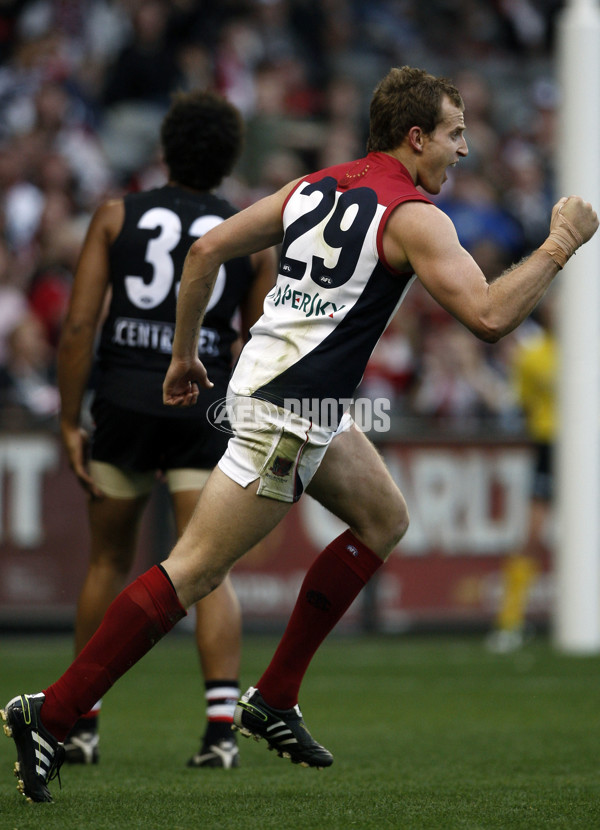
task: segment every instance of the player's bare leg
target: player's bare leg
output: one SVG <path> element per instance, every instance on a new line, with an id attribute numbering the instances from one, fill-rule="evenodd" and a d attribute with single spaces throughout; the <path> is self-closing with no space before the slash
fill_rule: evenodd
<path id="1" fill-rule="evenodd" d="M 242 621 L 240 605 L 228 575 L 218 588 L 195 605 L 195 633 L 199 659 L 205 686 L 206 708 L 206 726 L 199 751 L 188 760 L 188 767 L 219 767 L 230 768 L 239 766 L 239 754 L 232 729 L 233 712 L 240 693 L 239 680 L 241 655 Z M 174 511 L 178 535 L 182 534 L 189 521 L 200 495 L 200 491 L 181 491 L 172 493 Z"/>
<path id="2" fill-rule="evenodd" d="M 320 466 L 307 489 L 308 493 L 349 526 L 350 530 L 371 550 L 385 561 L 407 530 L 409 521 L 408 510 L 403 496 L 374 445 L 357 427 L 353 426 L 333 439 Z"/>
<path id="3" fill-rule="evenodd" d="M 241 655 L 241 611 L 239 602 L 229 575 L 217 589 L 196 605 L 196 636 L 201 667 L 206 680 L 215 680 L 225 677 L 237 678 L 239 674 Z"/>
<path id="4" fill-rule="evenodd" d="M 100 498 L 89 499 L 88 508 L 90 535 L 90 560 L 83 586 L 78 599 L 75 624 L 75 655 L 79 654 L 99 626 L 109 606 L 126 584 L 135 556 L 140 522 L 147 500 L 146 496 L 131 498 L 115 498 L 107 496 Z M 99 757 L 98 718 L 102 701 L 97 701 L 93 708 L 79 720 L 65 741 L 65 760 L 69 763 L 81 764 L 98 763 Z"/>
<path id="5" fill-rule="evenodd" d="M 261 540 L 274 528 L 290 509 L 292 504 L 257 495 L 258 480 L 244 488 L 229 478 L 218 467 L 213 470 L 188 525 L 167 560 L 162 564 L 174 587 L 182 606 L 188 608 L 215 589 L 225 578 L 236 561 Z"/>
<path id="6" fill-rule="evenodd" d="M 90 533 L 90 561 L 77 606 L 75 630 L 75 654 L 79 653 L 98 627 L 109 605 L 126 584 L 135 556 L 140 523 L 148 497 L 121 499 L 106 496 L 100 499 L 91 499 L 88 506 Z"/>
<path id="7" fill-rule="evenodd" d="M 289 510 L 292 504 L 257 495 L 258 481 L 243 489 L 228 477 L 217 467 L 213 472 L 203 492 L 190 523 L 164 566 L 178 594 L 181 603 L 189 605 L 198 599 L 200 595 L 220 583 L 236 561 L 270 532 Z M 269 747 L 275 749 L 283 757 L 290 757 L 294 763 L 317 767 L 328 766 L 333 760 L 331 754 L 312 738 L 297 707 L 287 712 L 279 712 L 264 705 L 261 712 L 262 732 L 249 728 L 242 720 L 242 706 L 253 708 L 245 694 L 236 708 L 234 719 L 242 734 L 258 738 L 267 737 Z M 282 738 L 282 728 L 287 736 Z M 283 749 L 278 742 L 285 744 Z"/>
<path id="8" fill-rule="evenodd" d="M 312 738 L 305 725 L 298 704 L 298 694 L 303 677 L 318 647 L 406 531 L 408 524 L 406 503 L 374 447 L 358 429 L 353 428 L 334 437 L 307 491 L 349 525 L 349 529 L 334 540 L 321 552 L 306 574 L 285 632 L 269 665 L 258 682 L 243 695 L 234 715 L 234 721 L 243 734 L 265 739 L 278 755 L 305 766 L 324 767 L 334 762 L 331 753 Z"/>

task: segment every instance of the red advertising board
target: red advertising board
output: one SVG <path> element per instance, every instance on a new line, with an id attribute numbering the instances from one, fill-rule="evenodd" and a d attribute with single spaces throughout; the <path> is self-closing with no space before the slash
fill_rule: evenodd
<path id="1" fill-rule="evenodd" d="M 409 506 L 412 526 L 381 571 L 367 598 L 377 624 L 382 630 L 398 630 L 417 625 L 482 623 L 491 618 L 499 596 L 501 560 L 524 539 L 532 459 L 525 444 L 496 443 L 492 441 L 432 443 L 411 441 L 382 443 L 380 449 Z M 69 470 L 57 435 L 43 432 L 5 435 L 0 438 L 0 549 L 3 569 L 0 584 L 0 624 L 5 625 L 68 623 L 73 618 L 75 603 L 86 570 L 88 543 L 85 497 Z M 248 626 L 279 626 L 288 618 L 304 573 L 319 551 L 344 529 L 339 521 L 305 495 L 275 530 L 235 566 L 233 578 Z M 151 502 L 133 575 L 143 570 L 167 554 L 170 535 L 163 498 Z M 547 553 L 532 595 L 530 612 L 541 619 L 549 614 L 552 583 Z M 344 618 L 343 625 L 360 625 L 364 620 L 364 598 L 359 598 Z"/>
<path id="2" fill-rule="evenodd" d="M 20 433 L 0 435 L 0 553 L 2 577 L 0 581 L 0 623 L 4 626 L 29 624 L 50 625 L 70 623 L 74 616 L 75 606 L 87 567 L 89 544 L 85 495 L 70 471 L 58 437 L 50 432 Z M 137 556 L 134 573 L 140 573 L 151 561 L 146 541 L 146 555 Z"/>
<path id="3" fill-rule="evenodd" d="M 375 609 L 376 625 L 383 630 L 401 630 L 412 626 L 436 624 L 479 624 L 491 619 L 499 599 L 501 560 L 519 545 L 526 533 L 528 500 L 531 472 L 531 457 L 526 444 L 468 443 L 389 443 L 379 447 L 393 476 L 405 494 L 411 518 L 410 530 L 380 571 L 368 608 Z M 247 617 L 265 620 L 287 618 L 306 569 L 321 549 L 345 527 L 309 497 L 303 497 L 278 528 L 256 549 L 250 552 L 234 569 L 233 579 Z M 548 550 L 540 563 L 540 572 L 531 597 L 530 612 L 535 617 L 546 618 L 552 601 Z M 345 617 L 344 623 L 360 623 L 365 614 L 360 597 Z"/>

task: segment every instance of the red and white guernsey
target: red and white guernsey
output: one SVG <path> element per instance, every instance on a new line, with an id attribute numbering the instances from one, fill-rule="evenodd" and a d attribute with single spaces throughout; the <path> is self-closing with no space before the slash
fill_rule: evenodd
<path id="1" fill-rule="evenodd" d="M 284 235 L 277 283 L 265 298 L 263 314 L 251 329 L 251 338 L 243 350 L 231 379 L 231 389 L 235 394 L 257 397 L 284 407 L 289 400 L 351 399 L 361 379 L 372 351 L 400 304 L 414 278 L 412 273 L 399 273 L 386 264 L 382 247 L 383 229 L 392 210 L 404 201 L 431 201 L 416 189 L 406 168 L 390 155 L 376 152 L 356 161 L 322 170 L 303 179 L 289 195 L 283 210 Z"/>

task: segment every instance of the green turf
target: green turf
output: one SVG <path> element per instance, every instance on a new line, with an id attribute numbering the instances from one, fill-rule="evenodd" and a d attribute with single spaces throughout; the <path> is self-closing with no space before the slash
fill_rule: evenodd
<path id="1" fill-rule="evenodd" d="M 186 769 L 185 761 L 196 749 L 203 714 L 202 687 L 190 635 L 174 634 L 164 640 L 107 695 L 104 706 L 100 765 L 86 768 L 63 767 L 63 790 L 52 782 L 53 805 L 29 805 L 17 792 L 13 775 L 13 742 L 0 735 L 0 830 L 80 830 L 221 828 L 225 830 L 345 830 L 349 828 L 387 828 L 452 830 L 456 828 L 565 828 L 600 829 L 600 658 L 559 656 L 544 642 L 534 642 L 518 655 L 498 656 L 487 654 L 479 638 L 330 638 L 312 663 L 300 700 L 310 729 L 335 755 L 334 767 L 321 771 L 296 767 L 266 751 L 265 744 L 241 739 L 242 767 L 234 771 Z M 35 691 L 55 679 L 70 658 L 69 639 L 5 638 L 0 645 L 0 704 L 19 691 Z M 248 636 L 245 641 L 243 684 L 256 680 L 274 648 L 274 639 Z"/>

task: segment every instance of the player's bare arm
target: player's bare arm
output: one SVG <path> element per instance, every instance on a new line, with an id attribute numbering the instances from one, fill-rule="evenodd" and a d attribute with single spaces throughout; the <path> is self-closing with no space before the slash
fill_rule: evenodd
<path id="1" fill-rule="evenodd" d="M 411 201 L 399 206 L 390 219 L 384 238 L 384 249 L 389 262 L 396 267 L 411 267 L 430 294 L 448 311 L 480 338 L 489 342 L 495 342 L 518 326 L 533 310 L 562 266 L 558 255 L 552 256 L 543 245 L 518 265 L 509 269 L 490 284 L 473 258 L 460 244 L 453 223 L 445 214 L 433 205 Z M 556 226 L 560 221 L 559 210 L 575 231 L 570 249 L 564 256 L 564 260 L 593 235 L 598 227 L 598 219 L 591 206 L 578 197 L 570 197 L 557 203 L 553 212 L 548 243 L 553 252 L 556 248 Z M 562 247 L 569 248 L 565 240 Z"/>
<path id="2" fill-rule="evenodd" d="M 76 270 L 69 306 L 59 345 L 57 366 L 58 384 L 61 400 L 61 412 L 60 423 L 62 440 L 65 447 L 70 465 L 82 486 L 95 497 L 101 495 L 88 473 L 85 462 L 85 451 L 89 438 L 80 425 L 82 403 L 93 363 L 95 337 L 102 315 L 109 285 L 109 271 L 108 248 L 123 224 L 123 205 L 121 200 L 113 200 L 104 204 L 95 212 L 89 227 Z"/>
<path id="3" fill-rule="evenodd" d="M 206 370 L 198 356 L 198 339 L 203 318 L 221 263 L 236 257 L 249 255 L 278 244 L 283 236 L 282 210 L 285 199 L 297 182 L 293 182 L 271 196 L 266 197 L 220 224 L 192 244 L 185 260 L 178 296 L 176 325 L 173 343 L 172 358 L 163 386 L 163 402 L 172 406 L 189 406 L 196 403 L 199 387 L 211 388 L 212 384 L 208 378 Z"/>

